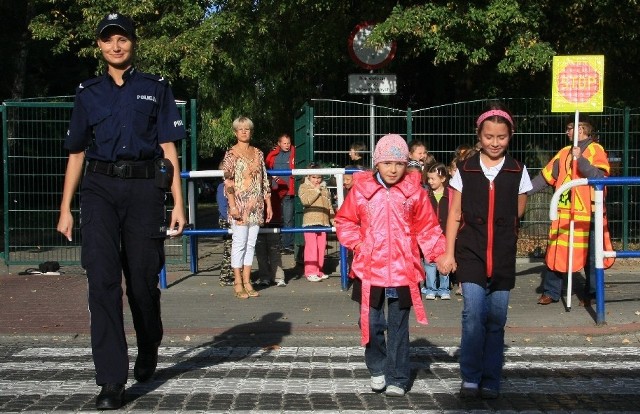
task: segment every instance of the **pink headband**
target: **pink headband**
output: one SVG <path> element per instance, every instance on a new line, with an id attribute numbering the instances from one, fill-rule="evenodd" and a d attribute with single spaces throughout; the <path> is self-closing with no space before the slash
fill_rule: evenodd
<path id="1" fill-rule="evenodd" d="M 479 128 L 483 121 L 492 116 L 500 116 L 506 119 L 510 124 L 513 130 L 514 125 L 512 119 L 508 113 L 502 110 L 490 110 L 486 112 L 485 112 L 479 116 L 476 122 L 477 128 L 478 126 Z"/>

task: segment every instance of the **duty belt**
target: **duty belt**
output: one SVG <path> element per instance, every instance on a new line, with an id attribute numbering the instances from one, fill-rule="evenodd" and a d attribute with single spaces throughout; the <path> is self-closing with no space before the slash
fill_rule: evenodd
<path id="1" fill-rule="evenodd" d="M 142 178 L 146 179 L 155 177 L 155 165 L 154 161 L 118 161 L 114 163 L 100 161 L 98 160 L 90 160 L 87 164 L 87 171 L 124 179 L 135 178 Z"/>

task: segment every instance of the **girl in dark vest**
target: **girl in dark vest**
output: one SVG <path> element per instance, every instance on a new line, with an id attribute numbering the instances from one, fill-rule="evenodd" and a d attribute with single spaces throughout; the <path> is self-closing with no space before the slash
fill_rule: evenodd
<path id="1" fill-rule="evenodd" d="M 458 169 L 449 184 L 454 189 L 446 229 L 447 250 L 444 256 L 437 262 L 440 273 L 455 271 L 463 291 L 462 332 L 459 362 L 462 380 L 460 398 L 498 398 L 504 355 L 504 335 L 510 291 L 515 285 L 516 246 L 519 218 L 524 214 L 526 202 L 526 192 L 532 188 L 526 167 L 506 153 L 511 138 L 515 129 L 512 115 L 501 104 L 494 104 L 479 116 L 476 122 L 480 151 L 458 165 Z"/>
<path id="2" fill-rule="evenodd" d="M 443 163 L 436 163 L 426 168 L 423 172 L 423 181 L 426 185 L 429 200 L 435 212 L 441 228 L 445 232 L 451 198 L 453 190 L 448 186 L 449 176 L 447 168 Z M 435 263 L 429 263 L 425 261 L 424 264 L 426 275 L 426 283 L 423 292 L 425 295 L 425 299 L 432 300 L 439 296 L 443 300 L 450 300 L 449 275 L 437 272 Z"/>

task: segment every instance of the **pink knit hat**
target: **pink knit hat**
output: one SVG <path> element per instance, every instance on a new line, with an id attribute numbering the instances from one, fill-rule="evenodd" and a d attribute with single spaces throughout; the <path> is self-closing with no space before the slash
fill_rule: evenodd
<path id="1" fill-rule="evenodd" d="M 398 134 L 388 134 L 381 138 L 376 145 L 373 157 L 373 164 L 376 165 L 381 162 L 394 161 L 408 163 L 409 151 L 406 141 Z"/>

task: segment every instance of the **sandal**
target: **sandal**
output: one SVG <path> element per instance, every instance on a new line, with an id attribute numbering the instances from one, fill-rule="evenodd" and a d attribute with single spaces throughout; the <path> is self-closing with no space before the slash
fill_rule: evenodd
<path id="1" fill-rule="evenodd" d="M 249 282 L 245 283 L 243 283 L 243 286 L 245 291 L 249 298 L 250 297 L 259 297 L 260 295 L 258 292 L 253 289 L 251 283 Z M 249 285 L 249 289 L 247 289 L 246 285 Z"/>
<path id="2" fill-rule="evenodd" d="M 234 283 L 234 294 L 235 298 L 240 299 L 247 299 L 249 298 L 249 294 L 248 293 L 244 288 L 244 284 L 242 283 Z M 237 291 L 235 287 L 235 286 L 239 286 L 238 285 L 242 286 L 242 290 L 241 291 Z"/>

